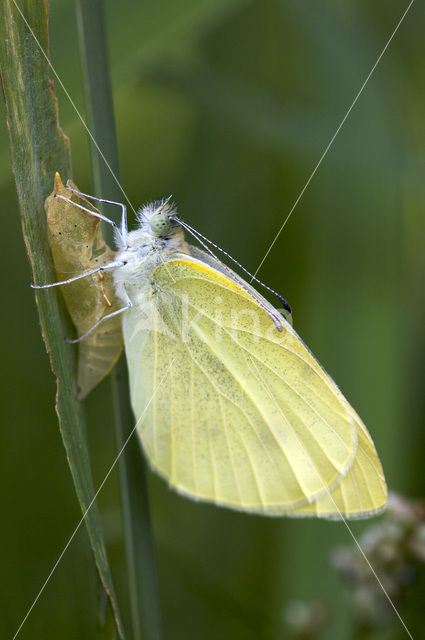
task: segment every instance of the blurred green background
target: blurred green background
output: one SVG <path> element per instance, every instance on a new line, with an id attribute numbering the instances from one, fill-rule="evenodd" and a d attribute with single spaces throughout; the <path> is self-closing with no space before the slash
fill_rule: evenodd
<path id="1" fill-rule="evenodd" d="M 112 76 L 123 186 L 134 206 L 172 193 L 184 218 L 254 272 L 408 4 L 400 1 L 270 0 L 110 0 L 106 3 Z M 286 297 L 292 305 L 296 329 L 363 417 L 376 443 L 390 488 L 410 496 L 425 496 L 423 465 L 425 450 L 423 408 L 425 219 L 424 140 L 425 131 L 424 6 L 415 3 L 260 271 L 259 277 Z M 150 476 L 152 509 L 166 639 L 291 638 L 284 617 L 285 608 L 292 599 L 324 602 L 330 617 L 322 638 L 351 638 L 349 597 L 329 561 L 335 545 L 353 543 L 344 524 L 310 520 L 268 519 L 196 504 L 169 491 L 160 479 Z M 0 181 L 2 210 L 2 354 L 0 484 L 2 510 L 0 603 L 1 637 L 11 638 L 81 516 L 68 469 L 54 411 L 55 385 L 40 334 L 10 168 L 5 119 L 1 118 Z M 86 531 L 81 528 L 22 630 L 20 638 L 94 638 L 96 582 Z M 80 110 L 84 112 L 74 4 L 71 0 L 56 0 L 51 7 L 51 60 Z M 110 388 L 105 380 L 86 401 L 90 445 L 96 484 L 100 484 L 114 457 Z M 111 475 L 99 498 L 114 576 L 122 609 L 128 613 L 117 478 Z M 74 179 L 82 190 L 92 191 L 86 133 L 57 82 L 61 127 L 71 137 Z M 414 636 L 419 637 L 425 620 L 414 610 L 401 610 Z M 407 635 L 395 617 L 376 638 L 403 638 Z M 368 521 L 352 525 L 356 535 L 371 525 Z"/>

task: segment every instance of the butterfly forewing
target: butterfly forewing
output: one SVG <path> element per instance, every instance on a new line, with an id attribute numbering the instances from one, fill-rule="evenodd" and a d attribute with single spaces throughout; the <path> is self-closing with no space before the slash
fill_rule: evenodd
<path id="1" fill-rule="evenodd" d="M 369 436 L 351 407 L 287 322 L 282 317 L 282 331 L 278 331 L 267 313 L 242 287 L 214 269 L 196 260 L 188 258 L 166 261 L 152 273 L 152 288 L 143 305 L 136 305 L 124 316 L 123 327 L 131 380 L 132 403 L 139 423 L 139 432 L 150 463 L 177 489 L 193 497 L 248 511 L 278 514 L 338 516 L 338 510 L 347 515 L 377 510 L 385 501 L 380 465 Z M 365 477 L 377 479 L 371 489 L 365 486 Z"/>

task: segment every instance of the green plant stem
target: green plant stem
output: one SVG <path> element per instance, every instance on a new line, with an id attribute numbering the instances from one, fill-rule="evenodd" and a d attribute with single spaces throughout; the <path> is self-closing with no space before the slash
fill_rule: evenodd
<path id="1" fill-rule="evenodd" d="M 162 636 L 162 630 L 156 568 L 151 528 L 146 466 L 136 433 L 128 439 L 135 424 L 129 403 L 128 378 L 124 358 L 120 359 L 112 374 L 112 384 L 115 412 L 115 424 L 118 453 L 125 447 L 118 460 L 128 577 L 128 583 L 134 639 L 159 640 Z M 96 195 L 116 201 L 123 201 L 123 196 L 117 182 L 111 174 L 118 180 L 119 176 L 118 158 L 108 60 L 103 5 L 101 0 L 77 0 L 77 10 L 82 58 L 85 82 L 88 125 L 96 144 L 92 143 L 92 164 Z M 104 157 L 99 153 L 98 146 Z"/>
<path id="2" fill-rule="evenodd" d="M 3 0 L 0 9 L 0 65 L 2 85 L 6 108 L 11 158 L 21 215 L 24 238 L 35 282 L 43 283 L 55 281 L 47 235 L 44 201 L 52 190 L 55 170 L 66 176 L 71 175 L 71 165 L 69 141 L 60 128 L 57 118 L 57 103 L 49 76 L 48 49 L 48 13 L 46 3 L 41 0 L 23 0 L 19 1 L 20 13 L 12 0 Z M 122 639 L 123 635 L 96 504 L 82 409 L 76 399 L 74 372 L 74 352 L 64 340 L 64 324 L 59 308 L 56 290 L 44 290 L 37 294 L 37 303 L 43 337 L 57 383 L 57 395 L 56 408 L 60 429 L 76 492 L 82 511 L 100 578 L 113 611 L 117 628 Z"/>

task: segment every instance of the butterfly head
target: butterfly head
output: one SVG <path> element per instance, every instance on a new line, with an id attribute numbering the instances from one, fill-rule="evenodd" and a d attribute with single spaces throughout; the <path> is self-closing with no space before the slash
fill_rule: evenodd
<path id="1" fill-rule="evenodd" d="M 119 237 L 116 242 L 121 249 L 128 249 L 133 252 L 140 249 L 145 252 L 151 249 L 154 251 L 186 251 L 183 228 L 178 217 L 176 206 L 171 200 L 171 196 L 166 199 L 149 203 L 144 206 L 138 211 L 137 216 L 139 224 L 138 228 L 128 233 L 125 245 L 119 243 Z"/>
<path id="2" fill-rule="evenodd" d="M 176 207 L 175 203 L 171 201 L 171 195 L 169 198 L 148 204 L 141 209 L 138 215 L 141 223 L 145 229 L 155 236 L 159 238 L 169 237 L 173 236 L 177 232 L 182 230 L 176 219 L 177 215 Z"/>

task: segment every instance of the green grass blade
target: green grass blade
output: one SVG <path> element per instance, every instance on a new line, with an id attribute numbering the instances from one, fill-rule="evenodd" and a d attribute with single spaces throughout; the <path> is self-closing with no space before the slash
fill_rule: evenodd
<path id="1" fill-rule="evenodd" d="M 65 178 L 71 175 L 70 149 L 68 140 L 61 130 L 57 118 L 57 104 L 50 79 L 48 62 L 25 23 L 13 0 L 4 0 L 0 13 L 0 66 L 3 91 L 5 99 L 11 158 L 22 219 L 24 238 L 35 282 L 42 283 L 55 281 L 47 238 L 44 205 L 45 198 L 52 190 L 54 173 L 57 169 Z M 57 411 L 60 428 L 78 499 L 83 513 L 88 510 L 85 521 L 101 582 L 108 596 L 120 637 L 124 638 L 122 630 L 96 504 L 91 505 L 94 491 L 85 432 L 84 417 L 75 395 L 73 351 L 64 341 L 64 328 L 57 301 L 56 293 L 52 290 L 45 290 L 36 297 L 43 336 L 57 382 Z M 40 0 L 21 0 L 20 8 L 44 52 L 48 55 L 47 4 Z"/>
<path id="2" fill-rule="evenodd" d="M 137 436 L 133 434 L 118 461 L 119 469 L 123 524 L 127 564 L 128 587 L 134 640 L 159 640 L 162 636 L 162 630 L 156 568 L 151 528 L 146 468 Z M 122 202 L 124 198 L 118 184 L 111 174 L 111 170 L 119 179 L 119 169 L 108 61 L 105 27 L 102 1 L 78 0 L 77 5 L 80 39 L 86 90 L 86 99 L 89 128 L 98 146 L 92 142 L 92 164 L 96 196 Z M 112 374 L 116 436 L 118 452 L 124 446 L 134 426 L 134 418 L 129 405 L 128 378 L 124 358 L 120 359 Z M 110 216 L 114 210 L 108 210 Z"/>

